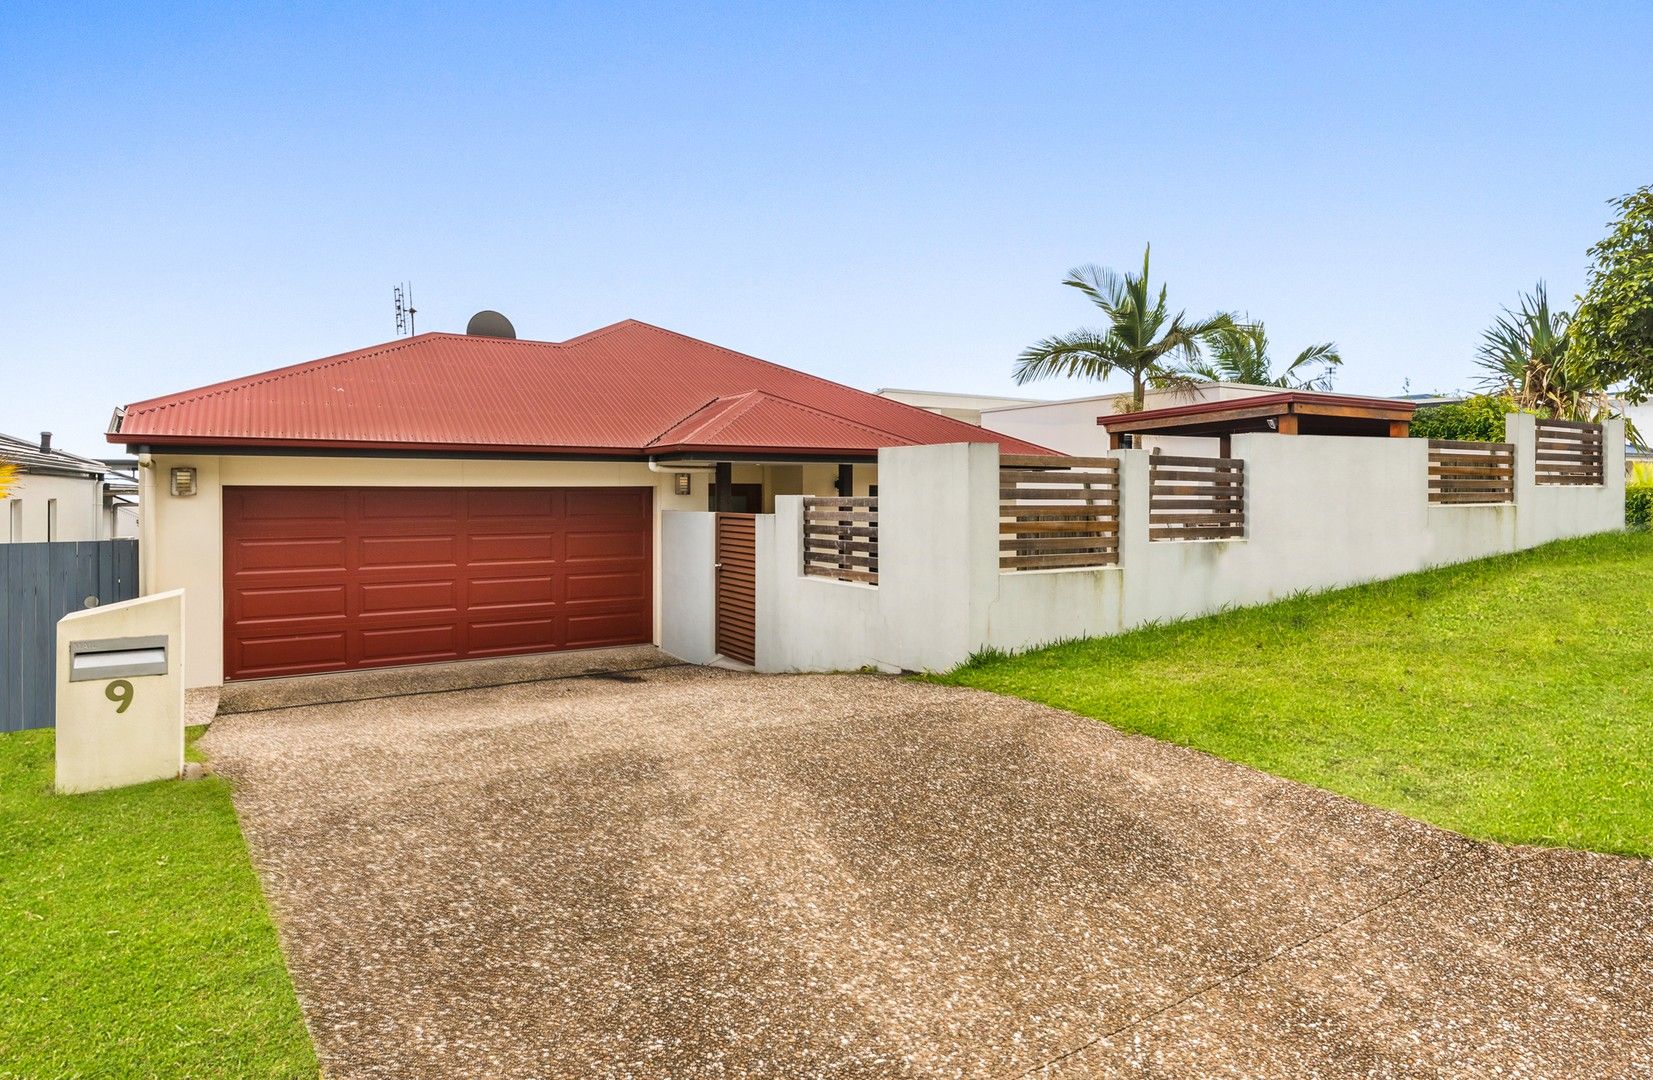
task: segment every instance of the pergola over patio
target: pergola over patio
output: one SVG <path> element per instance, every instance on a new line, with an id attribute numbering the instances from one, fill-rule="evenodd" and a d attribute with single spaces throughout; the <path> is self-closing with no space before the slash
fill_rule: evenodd
<path id="1" fill-rule="evenodd" d="M 1407 438 L 1415 405 L 1406 401 L 1294 390 L 1240 399 L 1200 402 L 1187 405 L 1097 417 L 1097 424 L 1106 428 L 1112 449 L 1123 447 L 1125 437 L 1146 435 L 1219 438 L 1223 457 L 1228 455 L 1230 435 L 1249 432 L 1274 432 L 1285 435 L 1296 434 Z"/>

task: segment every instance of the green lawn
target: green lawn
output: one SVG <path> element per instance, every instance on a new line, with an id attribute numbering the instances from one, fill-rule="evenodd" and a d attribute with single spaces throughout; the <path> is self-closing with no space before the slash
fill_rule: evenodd
<path id="1" fill-rule="evenodd" d="M 1482 838 L 1653 856 L 1653 533 L 1604 535 L 1367 585 L 1102 639 L 1073 642 L 1018 656 L 982 656 L 941 679 L 1030 699 L 1101 719 L 1117 727 L 1183 744 Z"/>
<path id="2" fill-rule="evenodd" d="M 54 745 L 51 731 L 0 735 L 0 1078 L 161 1077 L 316 1077 L 318 1068 L 224 781 L 164 782 L 69 798 L 51 794 Z"/>

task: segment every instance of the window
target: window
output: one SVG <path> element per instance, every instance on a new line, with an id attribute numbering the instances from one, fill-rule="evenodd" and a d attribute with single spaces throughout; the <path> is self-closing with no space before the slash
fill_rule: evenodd
<path id="1" fill-rule="evenodd" d="M 58 539 L 58 500 L 54 498 L 47 500 L 46 537 L 47 541 L 54 541 Z"/>
<path id="2" fill-rule="evenodd" d="M 19 498 L 8 500 L 9 520 L 9 540 L 13 542 L 22 542 L 24 538 L 23 529 L 23 501 Z"/>

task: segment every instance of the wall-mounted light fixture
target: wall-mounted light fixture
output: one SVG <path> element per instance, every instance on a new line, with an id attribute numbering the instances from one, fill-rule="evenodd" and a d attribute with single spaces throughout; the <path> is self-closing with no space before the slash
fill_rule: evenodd
<path id="1" fill-rule="evenodd" d="M 680 472 L 675 474 L 675 493 L 680 496 L 686 496 L 691 494 L 691 474 L 686 472 Z"/>
<path id="2" fill-rule="evenodd" d="M 175 467 L 170 470 L 170 493 L 174 496 L 192 496 L 197 493 L 197 471 L 195 467 Z"/>

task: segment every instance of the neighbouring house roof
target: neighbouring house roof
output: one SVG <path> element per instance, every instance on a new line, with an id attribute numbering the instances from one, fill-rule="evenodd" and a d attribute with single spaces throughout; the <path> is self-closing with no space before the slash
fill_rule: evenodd
<path id="1" fill-rule="evenodd" d="M 0 462 L 15 464 L 25 473 L 78 477 L 101 480 L 109 470 L 105 463 L 57 449 L 42 450 L 39 443 L 0 433 Z"/>
<path id="2" fill-rule="evenodd" d="M 560 343 L 430 333 L 137 403 L 118 411 L 107 438 L 132 447 L 246 447 L 635 456 L 719 453 L 869 457 L 885 446 L 995 441 L 1010 453 L 1050 453 L 1044 448 L 637 321 L 627 320 Z"/>
<path id="3" fill-rule="evenodd" d="M 1143 434 L 1207 436 L 1272 430 L 1282 416 L 1297 416 L 1302 434 L 1359 435 L 1387 435 L 1391 421 L 1410 421 L 1415 408 L 1411 402 L 1388 398 L 1374 398 L 1306 391 L 1289 391 L 1227 400 L 1209 401 L 1151 410 L 1097 416 L 1097 422 L 1112 435 Z"/>

